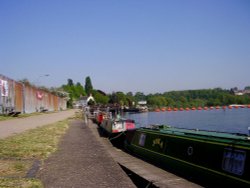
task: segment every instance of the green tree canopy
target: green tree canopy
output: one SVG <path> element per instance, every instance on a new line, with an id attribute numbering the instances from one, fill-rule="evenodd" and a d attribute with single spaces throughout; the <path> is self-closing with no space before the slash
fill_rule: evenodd
<path id="1" fill-rule="evenodd" d="M 94 90 L 92 91 L 93 97 L 94 97 L 97 104 L 108 104 L 109 100 L 109 97 L 100 92 L 96 90 Z"/>
<path id="2" fill-rule="evenodd" d="M 63 91 L 67 92 L 69 95 L 68 107 L 72 107 L 73 105 L 73 101 L 77 100 L 82 96 L 86 95 L 86 93 L 83 87 L 78 81 L 76 85 L 75 85 L 72 79 L 68 79 L 68 81 L 67 85 L 62 85 L 62 87 Z"/>
<path id="3" fill-rule="evenodd" d="M 66 85 L 70 86 L 73 86 L 74 84 L 72 79 L 68 79 L 68 84 Z"/>
<path id="4" fill-rule="evenodd" d="M 248 93 L 248 95 L 238 96 L 234 95 L 233 89 L 227 90 L 221 88 L 209 89 L 192 90 L 178 91 L 173 91 L 161 93 L 150 94 L 146 95 L 142 92 L 136 92 L 134 96 L 132 92 L 125 93 L 121 92 L 114 92 L 111 94 L 106 95 L 103 91 L 98 90 L 94 90 L 91 81 L 89 75 L 85 80 L 85 87 L 83 87 L 78 81 L 75 85 L 72 79 L 68 79 L 68 84 L 62 86 L 63 90 L 69 93 L 70 99 L 69 103 L 72 103 L 72 101 L 76 100 L 81 96 L 89 95 L 91 92 L 97 103 L 101 104 L 105 104 L 109 103 L 130 106 L 132 106 L 133 102 L 137 103 L 139 101 L 146 100 L 149 106 L 156 107 L 161 107 L 165 106 L 174 107 L 196 107 L 224 105 L 237 104 L 250 104 L 250 97 Z M 245 89 L 249 89 L 250 86 L 246 86 Z"/>
<path id="5" fill-rule="evenodd" d="M 91 79 L 88 75 L 85 80 L 85 90 L 88 96 L 89 95 L 92 93 L 93 89 L 92 82 L 91 83 Z"/>

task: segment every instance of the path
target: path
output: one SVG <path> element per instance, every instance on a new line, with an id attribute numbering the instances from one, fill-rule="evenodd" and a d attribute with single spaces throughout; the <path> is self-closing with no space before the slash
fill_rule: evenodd
<path id="1" fill-rule="evenodd" d="M 66 110 L 68 111 L 63 111 L 52 113 L 48 113 L 40 115 L 32 116 L 25 118 L 19 118 L 11 120 L 0 121 L 0 139 L 2 139 L 25 131 L 29 129 L 31 129 L 45 125 L 54 123 L 68 118 L 75 115 L 75 110 Z"/>
<path id="2" fill-rule="evenodd" d="M 42 180 L 44 187 L 53 188 L 75 187 L 76 188 L 81 187 L 92 188 L 97 187 L 108 188 L 112 187 L 127 188 L 134 188 L 135 186 L 130 179 L 120 167 L 113 159 L 103 145 L 98 140 L 92 132 L 88 125 L 84 124 L 82 120 L 75 120 L 70 123 L 69 131 L 67 131 L 59 145 L 59 148 L 57 152 L 53 154 L 45 161 L 43 166 L 38 175 L 38 178 Z"/>

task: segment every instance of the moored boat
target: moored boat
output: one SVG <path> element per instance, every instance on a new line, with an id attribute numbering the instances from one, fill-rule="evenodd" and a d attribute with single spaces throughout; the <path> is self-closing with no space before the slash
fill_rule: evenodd
<path id="1" fill-rule="evenodd" d="M 130 130 L 134 130 L 135 128 L 135 124 L 134 120 L 122 118 L 113 118 L 115 119 L 109 118 L 105 118 L 107 119 L 103 119 L 100 125 L 101 128 L 110 135 L 119 133 L 124 132 Z"/>
<path id="2" fill-rule="evenodd" d="M 175 128 L 168 126 L 155 126 L 152 128 L 140 128 L 135 130 L 129 134 L 125 143 L 125 147 L 133 153 L 153 162 L 157 161 L 157 164 L 163 167 L 169 168 L 179 173 L 191 175 L 196 179 L 200 179 L 202 181 L 207 182 L 214 187 L 226 185 L 244 187 L 250 187 L 250 141 L 247 135 L 232 134 L 228 133 L 194 130 Z"/>

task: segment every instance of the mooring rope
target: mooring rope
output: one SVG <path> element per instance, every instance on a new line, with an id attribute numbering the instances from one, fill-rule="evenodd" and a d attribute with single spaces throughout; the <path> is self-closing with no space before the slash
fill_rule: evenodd
<path id="1" fill-rule="evenodd" d="M 109 137 L 109 141 L 111 141 L 115 139 L 120 137 L 120 136 L 124 134 L 125 136 L 125 132 L 124 131 L 122 132 L 118 135 L 114 137 L 110 138 Z"/>

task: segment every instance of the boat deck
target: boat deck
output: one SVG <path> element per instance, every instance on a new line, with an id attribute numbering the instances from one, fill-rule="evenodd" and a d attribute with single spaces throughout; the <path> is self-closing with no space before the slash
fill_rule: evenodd
<path id="1" fill-rule="evenodd" d="M 110 154 L 115 161 L 122 166 L 131 171 L 137 175 L 148 181 L 151 185 L 153 185 L 157 187 L 180 188 L 186 188 L 190 187 L 195 188 L 201 187 L 201 186 L 187 180 L 183 178 L 177 176 L 164 170 L 159 168 L 133 156 L 118 149 L 111 144 L 107 138 L 100 137 L 98 132 L 97 129 L 97 125 L 91 122 L 92 125 L 90 125 L 92 131 L 95 136 L 102 142 L 106 149 Z"/>
<path id="2" fill-rule="evenodd" d="M 230 133 L 220 132 L 210 131 L 187 129 L 177 128 L 171 127 L 167 127 L 165 128 L 155 129 L 145 128 L 141 128 L 142 130 L 147 131 L 158 131 L 157 135 L 158 134 L 165 134 L 179 136 L 183 136 L 202 139 L 207 140 L 215 140 L 219 142 L 223 142 L 228 143 L 228 142 L 237 141 L 239 145 L 240 144 L 247 145 L 249 148 L 250 146 L 250 139 L 247 135 L 243 135 Z"/>

